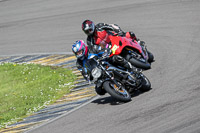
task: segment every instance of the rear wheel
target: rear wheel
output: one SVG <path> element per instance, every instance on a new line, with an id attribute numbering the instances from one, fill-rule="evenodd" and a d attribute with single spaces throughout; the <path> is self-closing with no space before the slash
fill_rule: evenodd
<path id="1" fill-rule="evenodd" d="M 140 88 L 141 91 L 145 92 L 151 90 L 151 84 L 149 80 L 145 75 L 141 74 L 142 82 L 142 86 Z"/>
<path id="2" fill-rule="evenodd" d="M 131 101 L 131 97 L 130 95 L 121 83 L 119 82 L 117 83 L 121 85 L 121 88 L 117 87 L 118 86 L 114 83 L 110 81 L 105 81 L 107 82 L 104 82 L 103 86 L 106 91 L 114 98 L 119 100 L 123 102 L 126 102 Z"/>

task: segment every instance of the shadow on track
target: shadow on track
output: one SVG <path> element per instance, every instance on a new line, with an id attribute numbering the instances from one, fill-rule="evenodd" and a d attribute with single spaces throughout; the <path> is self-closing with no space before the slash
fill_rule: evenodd
<path id="1" fill-rule="evenodd" d="M 99 99 L 94 100 L 92 103 L 100 104 L 104 104 L 117 105 L 125 104 L 125 102 L 122 102 L 114 98 L 109 95 L 105 97 L 101 97 L 103 98 L 100 97 Z M 145 92 L 140 91 L 138 90 L 133 92 L 135 93 L 131 94 L 132 99 L 133 98 L 142 94 L 150 91 L 151 89 L 152 91 L 152 87 L 150 90 Z"/>

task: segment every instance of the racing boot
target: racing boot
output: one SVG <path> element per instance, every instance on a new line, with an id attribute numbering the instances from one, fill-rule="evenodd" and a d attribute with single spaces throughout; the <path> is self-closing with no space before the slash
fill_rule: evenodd
<path id="1" fill-rule="evenodd" d="M 141 70 L 131 65 L 131 63 L 127 61 L 127 62 L 124 66 L 133 77 L 135 79 L 137 79 L 139 76 L 139 72 L 140 74 Z"/>
<path id="2" fill-rule="evenodd" d="M 137 68 L 133 66 L 132 65 L 131 63 L 127 61 L 127 64 L 124 65 L 125 69 L 126 67 L 128 71 L 135 79 L 139 78 L 139 76 L 142 71 L 142 69 L 138 68 Z"/>
<path id="3" fill-rule="evenodd" d="M 140 41 L 139 39 L 138 43 L 142 46 L 146 46 L 144 41 Z"/>
<path id="4" fill-rule="evenodd" d="M 140 85 L 140 79 L 139 81 L 140 77 L 140 74 L 141 70 L 133 66 L 128 62 L 127 65 L 128 63 L 130 67 L 128 68 L 128 72 L 132 75 L 127 74 L 126 77 L 126 79 L 129 84 L 136 87 Z M 134 87 L 131 89 L 130 90 L 131 93 L 134 89 Z"/>
<path id="5" fill-rule="evenodd" d="M 103 87 L 99 87 L 95 86 L 95 90 L 98 95 L 105 95 L 106 93 L 107 92 L 103 89 L 101 88 Z"/>
<path id="6" fill-rule="evenodd" d="M 123 67 L 127 70 L 128 70 L 128 72 L 132 74 L 133 72 L 133 67 L 130 62 L 129 62 L 125 60 L 124 59 L 124 63 Z"/>
<path id="7" fill-rule="evenodd" d="M 147 49 L 144 41 L 140 41 L 140 44 L 143 50 L 146 54 L 148 54 L 147 51 Z"/>

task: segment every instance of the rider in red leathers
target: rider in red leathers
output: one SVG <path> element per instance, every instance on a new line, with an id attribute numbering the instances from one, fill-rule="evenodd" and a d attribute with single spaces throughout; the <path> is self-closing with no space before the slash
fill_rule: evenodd
<path id="1" fill-rule="evenodd" d="M 133 32 L 123 32 L 119 26 L 115 24 L 111 24 L 99 23 L 95 25 L 91 20 L 85 20 L 82 24 L 82 29 L 87 36 L 87 41 L 88 49 L 90 53 L 94 53 L 96 54 L 106 49 L 110 49 L 110 42 L 111 44 L 110 36 L 119 36 L 128 38 L 133 41 L 135 41 L 136 40 L 143 50 L 144 51 L 146 50 L 146 46 L 144 41 L 139 41 L 138 37 L 137 39 Z M 111 60 L 117 64 L 120 64 L 126 66 L 126 67 L 130 72 L 132 69 L 132 67 L 128 61 L 120 55 L 119 55 L 116 54 L 111 56 Z M 150 63 L 153 62 L 154 57 L 153 56 L 150 52 L 147 51 L 150 58 L 148 60 Z M 144 66 L 142 63 L 142 67 L 145 67 L 145 69 L 149 69 L 150 68 L 148 63 L 144 63 Z M 113 51 L 111 50 L 110 50 L 111 52 Z M 141 66 L 140 64 L 139 67 Z M 136 64 L 135 66 L 137 66 Z"/>
<path id="2" fill-rule="evenodd" d="M 82 24 L 82 29 L 86 35 L 88 35 L 87 39 L 87 43 L 89 52 L 97 54 L 98 53 L 103 50 L 104 51 L 106 50 L 104 49 L 109 49 L 108 46 L 109 42 L 110 44 L 109 34 L 116 36 L 115 35 L 121 36 L 125 36 L 132 39 L 136 39 L 136 37 L 134 33 L 132 32 L 123 32 L 119 26 L 115 24 L 111 24 L 99 23 L 96 25 L 90 20 L 85 20 Z M 119 55 L 113 55 L 110 60 L 112 60 L 113 64 L 117 64 L 121 66 L 123 66 L 129 70 L 127 71 L 133 71 L 131 70 L 135 69 L 128 61 L 121 56 Z"/>
<path id="3" fill-rule="evenodd" d="M 135 40 L 137 39 L 134 33 L 132 32 L 123 32 L 119 26 L 115 24 L 111 24 L 99 23 L 95 25 L 91 20 L 85 20 L 82 24 L 82 29 L 87 36 L 87 44 L 90 52 L 97 53 L 102 49 L 100 48 L 105 48 L 108 44 L 110 41 L 108 35 L 109 34 L 121 36 L 126 36 L 124 37 L 130 38 Z M 99 47 L 100 46 L 102 47 Z"/>

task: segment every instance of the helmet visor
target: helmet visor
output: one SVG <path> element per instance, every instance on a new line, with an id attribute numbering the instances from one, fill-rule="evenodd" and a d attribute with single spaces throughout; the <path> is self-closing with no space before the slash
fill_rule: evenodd
<path id="1" fill-rule="evenodd" d="M 86 29 L 88 30 L 84 30 L 85 34 L 90 35 L 93 33 L 93 29 Z"/>
<path id="2" fill-rule="evenodd" d="M 84 55 L 83 54 L 83 49 L 75 53 L 77 57 Z"/>

